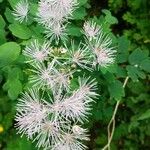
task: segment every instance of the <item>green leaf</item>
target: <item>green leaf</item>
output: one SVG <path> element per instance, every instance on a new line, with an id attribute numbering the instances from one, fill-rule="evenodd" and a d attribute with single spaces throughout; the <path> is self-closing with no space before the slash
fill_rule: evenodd
<path id="1" fill-rule="evenodd" d="M 128 125 L 129 124 L 124 123 L 120 124 L 120 125 L 116 127 L 114 135 L 114 139 L 117 140 L 118 140 L 122 137 L 128 134 L 127 129 L 128 129 Z"/>
<path id="2" fill-rule="evenodd" d="M 8 81 L 9 87 L 8 92 L 8 96 L 11 97 L 9 98 L 13 100 L 17 99 L 18 95 L 22 92 L 22 84 L 19 80 L 15 79 L 17 80 Z"/>
<path id="3" fill-rule="evenodd" d="M 125 96 L 124 89 L 122 83 L 120 81 L 116 80 L 116 81 L 110 84 L 109 84 L 108 88 L 110 95 L 110 97 L 115 99 L 116 100 L 121 100 L 122 97 Z"/>
<path id="4" fill-rule="evenodd" d="M 86 9 L 83 7 L 81 7 L 77 9 L 73 12 L 73 19 L 78 20 L 84 20 L 84 19 L 87 14 Z"/>
<path id="5" fill-rule="evenodd" d="M 139 77 L 143 79 L 145 79 L 146 78 L 145 73 L 141 71 L 138 67 L 132 66 L 127 66 L 127 68 L 128 76 L 135 82 L 137 82 Z"/>
<path id="6" fill-rule="evenodd" d="M 0 46 L 0 67 L 2 67 L 6 65 L 8 65 L 15 61 L 18 57 L 20 53 L 21 49 L 19 45 L 17 43 L 13 42 L 8 42 Z"/>
<path id="7" fill-rule="evenodd" d="M 139 48 L 135 50 L 130 54 L 129 59 L 129 63 L 132 65 L 140 65 L 141 61 L 142 61 L 148 57 L 148 56 L 146 52 L 141 50 L 141 48 L 140 50 Z"/>
<path id="8" fill-rule="evenodd" d="M 6 8 L 5 13 L 4 13 L 6 18 L 9 23 L 13 23 L 14 22 L 14 18 L 12 14 L 12 11 L 7 7 Z"/>
<path id="9" fill-rule="evenodd" d="M 12 68 L 11 66 L 8 71 L 8 77 L 10 80 L 19 79 L 21 80 L 23 78 L 23 74 L 21 68 L 17 67 Z"/>
<path id="10" fill-rule="evenodd" d="M 135 82 L 139 81 L 138 80 L 138 76 L 136 72 L 137 72 L 137 68 L 136 68 L 133 66 L 127 66 L 128 76 Z"/>
<path id="11" fill-rule="evenodd" d="M 107 141 L 107 136 L 105 134 L 101 134 L 101 136 L 100 136 L 95 139 L 95 143 L 99 145 L 104 145 Z"/>
<path id="12" fill-rule="evenodd" d="M 0 45 L 6 42 L 6 33 L 4 29 L 0 29 Z"/>
<path id="13" fill-rule="evenodd" d="M 77 78 L 75 78 L 71 79 L 70 83 L 71 81 L 70 88 L 72 91 L 78 88 L 78 82 Z"/>
<path id="14" fill-rule="evenodd" d="M 10 31 L 11 31 L 13 35 L 21 39 L 29 39 L 32 35 L 32 31 L 26 26 L 22 24 L 15 23 L 10 25 L 8 26 L 10 27 L 8 27 Z"/>
<path id="15" fill-rule="evenodd" d="M 128 37 L 123 36 L 121 37 L 119 37 L 118 42 L 118 54 L 117 58 L 119 63 L 122 63 L 127 61 L 128 59 L 129 52 L 128 52 L 130 44 L 130 41 L 126 38 Z"/>
<path id="16" fill-rule="evenodd" d="M 118 38 L 118 51 L 121 52 L 126 53 L 128 50 L 130 45 L 130 41 L 128 40 L 126 36 L 122 36 Z"/>
<path id="17" fill-rule="evenodd" d="M 67 31 L 68 35 L 79 37 L 82 35 L 79 27 L 75 26 L 76 25 L 71 25 L 67 27 Z"/>
<path id="18" fill-rule="evenodd" d="M 8 91 L 8 95 L 10 99 L 14 100 L 17 99 L 18 95 L 22 92 L 22 83 L 17 79 L 9 80 L 11 79 L 7 80 L 8 81 L 4 84 L 3 89 L 7 91 Z"/>
<path id="19" fill-rule="evenodd" d="M 115 81 L 115 77 L 112 73 L 108 72 L 104 74 L 104 77 L 108 83 L 109 84 Z"/>
<path id="20" fill-rule="evenodd" d="M 8 0 L 8 1 L 10 4 L 13 9 L 20 0 Z"/>
<path id="21" fill-rule="evenodd" d="M 28 141 L 30 140 L 28 140 L 24 137 L 20 138 L 15 136 L 16 137 L 12 136 L 14 137 L 6 143 L 9 144 L 7 146 L 7 150 L 35 150 L 33 147 L 31 142 Z"/>
<path id="22" fill-rule="evenodd" d="M 6 42 L 6 36 L 5 38 L 6 34 L 5 29 L 4 29 L 6 24 L 2 16 L 0 14 L 0 44 L 2 44 Z"/>
<path id="23" fill-rule="evenodd" d="M 106 16 L 105 17 L 105 21 L 111 25 L 113 24 L 117 24 L 118 22 L 117 18 L 113 17 L 110 11 L 109 10 L 103 9 L 102 11 Z"/>
<path id="24" fill-rule="evenodd" d="M 13 67 L 5 67 L 4 69 L 6 70 L 4 71 L 8 73 L 7 78 L 7 82 L 3 85 L 3 89 L 6 91 L 8 91 L 8 94 L 9 98 L 13 100 L 17 98 L 18 96 L 22 91 L 22 83 L 19 81 L 23 78 L 23 74 L 20 68 L 16 67 L 12 68 Z"/>
<path id="25" fill-rule="evenodd" d="M 40 39 L 38 40 L 43 39 L 43 34 L 42 34 L 45 30 L 43 26 L 39 25 L 35 25 L 37 26 L 34 25 L 29 27 L 31 28 L 29 29 L 31 29 L 33 33 L 32 37 L 36 39 Z"/>
<path id="26" fill-rule="evenodd" d="M 2 16 L 0 14 L 0 29 L 3 29 L 4 28 L 6 24 Z"/>
<path id="27" fill-rule="evenodd" d="M 141 69 L 145 71 L 150 73 L 150 59 L 146 59 L 142 61 L 140 65 Z"/>
<path id="28" fill-rule="evenodd" d="M 125 78 L 127 76 L 126 69 L 120 66 L 118 66 L 117 69 L 117 74 L 116 72 L 117 78 Z"/>
<path id="29" fill-rule="evenodd" d="M 139 126 L 139 122 L 137 121 L 134 121 L 130 122 L 130 123 L 128 128 L 129 132 L 133 132 L 131 131 Z"/>
<path id="30" fill-rule="evenodd" d="M 117 72 L 117 64 L 115 63 L 113 64 L 109 65 L 111 66 L 106 67 L 102 67 L 100 68 L 103 74 L 108 73 L 106 72 L 115 73 Z"/>
<path id="31" fill-rule="evenodd" d="M 138 120 L 142 120 L 149 119 L 150 117 L 150 109 L 149 109 L 141 115 L 138 119 Z"/>

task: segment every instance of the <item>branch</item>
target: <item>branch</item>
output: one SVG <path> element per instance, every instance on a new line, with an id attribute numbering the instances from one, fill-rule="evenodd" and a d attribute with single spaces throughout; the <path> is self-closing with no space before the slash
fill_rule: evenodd
<path id="1" fill-rule="evenodd" d="M 108 142 L 104 147 L 102 150 L 106 150 L 106 149 L 110 150 L 110 145 L 114 134 L 115 128 L 115 118 L 120 102 L 121 101 L 117 101 L 113 114 L 111 119 L 109 123 L 107 128 L 108 136 Z M 124 89 L 129 79 L 129 77 L 127 76 L 124 82 L 123 87 Z M 112 130 L 111 128 L 112 125 Z"/>

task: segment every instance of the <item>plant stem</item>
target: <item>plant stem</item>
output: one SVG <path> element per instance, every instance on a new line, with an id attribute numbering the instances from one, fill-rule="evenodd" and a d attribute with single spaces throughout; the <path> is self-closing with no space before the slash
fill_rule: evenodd
<path id="1" fill-rule="evenodd" d="M 108 137 L 108 142 L 104 147 L 102 150 L 106 150 L 106 149 L 110 150 L 110 145 L 114 134 L 115 128 L 115 118 L 120 102 L 121 101 L 117 101 L 113 114 L 111 119 L 107 127 Z M 127 76 L 124 82 L 123 87 L 124 89 L 129 79 L 129 77 Z M 112 130 L 111 128 L 112 125 Z"/>

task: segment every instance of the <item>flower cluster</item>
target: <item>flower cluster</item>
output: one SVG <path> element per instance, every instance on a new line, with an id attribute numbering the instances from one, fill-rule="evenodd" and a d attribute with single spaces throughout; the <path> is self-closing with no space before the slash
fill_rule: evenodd
<path id="1" fill-rule="evenodd" d="M 66 33 L 66 26 L 68 22 L 68 19 L 70 19 L 75 8 L 76 8 L 77 4 L 76 0 L 40 0 L 38 10 L 37 17 L 37 21 L 41 24 L 46 28 L 45 33 L 47 38 L 50 38 L 50 40 L 54 40 L 53 39 L 58 41 L 60 39 L 65 39 L 67 34 Z"/>
<path id="2" fill-rule="evenodd" d="M 86 79 L 79 79 L 79 88 L 71 93 L 73 94 L 63 94 L 61 88 L 53 90 L 51 95 L 47 94 L 47 92 L 40 93 L 41 91 L 36 88 L 31 89 L 27 92 L 25 92 L 19 100 L 17 107 L 16 122 L 17 120 L 16 127 L 18 128 L 18 132 L 27 135 L 28 138 L 33 140 L 38 140 L 37 147 L 43 147 L 46 149 L 58 149 L 62 146 L 64 150 L 66 149 L 70 150 L 85 149 L 85 147 L 80 140 L 88 140 L 87 130 L 80 127 L 79 123 L 83 123 L 87 119 L 91 106 L 92 99 L 98 95 L 95 92 L 96 88 L 96 84 L 94 81 L 90 81 Z"/>
<path id="3" fill-rule="evenodd" d="M 37 142 L 37 147 L 41 147 L 47 150 L 84 150 L 88 148 L 81 142 L 89 140 L 87 129 L 82 128 L 82 126 L 88 119 L 92 106 L 93 101 L 98 97 L 97 90 L 97 82 L 89 76 L 85 75 L 81 77 L 78 77 L 78 81 L 76 86 L 72 88 L 72 81 L 75 75 L 75 72 L 79 71 L 88 70 L 90 72 L 96 68 L 95 66 L 102 67 L 107 67 L 113 63 L 114 63 L 116 50 L 112 46 L 112 40 L 108 35 L 104 33 L 103 28 L 92 21 L 85 22 L 82 32 L 85 38 L 85 43 L 81 41 L 77 43 L 73 41 L 64 44 L 60 46 L 61 44 L 53 46 L 51 38 L 57 41 L 61 39 L 64 40 L 66 24 L 72 15 L 73 12 L 77 5 L 76 0 L 40 0 L 38 4 L 37 21 L 44 26 L 47 30 L 45 31 L 46 35 L 51 40 L 33 40 L 26 46 L 22 52 L 26 59 L 26 63 L 30 65 L 29 74 L 29 82 L 32 88 L 29 88 L 27 92 L 23 93 L 17 104 L 16 127 L 18 129 L 18 133 L 25 135 L 30 139 Z M 20 1 L 16 6 L 13 14 L 20 23 L 27 18 L 28 10 L 29 5 L 27 1 Z"/>
<path id="4" fill-rule="evenodd" d="M 87 21 L 89 22 L 85 22 L 83 29 L 83 32 L 87 40 L 88 46 L 89 44 L 89 49 L 91 49 L 94 56 L 93 65 L 99 64 L 100 66 L 105 67 L 106 67 L 114 63 L 115 59 L 115 55 L 116 51 L 114 46 L 113 48 L 111 45 L 112 43 L 112 39 L 107 35 L 103 32 L 103 28 L 101 26 L 99 27 L 96 23 L 92 21 Z"/>
<path id="5" fill-rule="evenodd" d="M 72 89 L 71 90 L 70 83 L 76 68 L 72 68 L 72 64 L 76 64 L 78 67 L 85 68 L 86 62 L 90 61 L 88 57 L 83 56 L 88 56 L 87 49 L 86 45 L 79 44 L 76 51 L 75 44 L 71 42 L 71 48 L 66 46 L 63 48 L 52 48 L 49 42 L 45 41 L 46 42 L 41 43 L 37 40 L 33 40 L 29 45 L 27 45 L 23 51 L 23 53 L 26 57 L 26 63 L 30 64 L 30 70 L 31 74 L 29 77 L 29 81 L 33 88 L 29 89 L 28 92 L 23 93 L 22 97 L 19 100 L 17 105 L 16 124 L 16 128 L 18 129 L 18 133 L 25 134 L 30 140 L 37 141 L 37 147 L 42 147 L 47 150 L 48 149 L 56 150 L 60 149 L 69 150 L 83 150 L 87 147 L 81 142 L 84 141 L 89 140 L 87 130 L 81 127 L 88 118 L 91 109 L 91 105 L 94 100 L 93 99 L 97 98 L 98 94 L 96 94 L 97 86 L 96 81 L 88 77 L 78 77 L 78 88 Z"/>

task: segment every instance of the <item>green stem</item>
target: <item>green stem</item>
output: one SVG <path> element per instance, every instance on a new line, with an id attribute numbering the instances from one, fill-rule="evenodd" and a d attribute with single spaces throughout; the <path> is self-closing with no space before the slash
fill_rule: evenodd
<path id="1" fill-rule="evenodd" d="M 102 150 L 106 150 L 106 149 L 110 150 L 110 145 L 114 134 L 115 128 L 115 119 L 116 115 L 120 102 L 121 101 L 117 101 L 113 114 L 111 119 L 109 123 L 107 128 L 108 134 L 108 142 L 102 149 Z M 129 79 L 129 77 L 127 76 L 124 82 L 123 87 L 124 89 Z M 111 128 L 112 125 L 112 130 Z"/>

